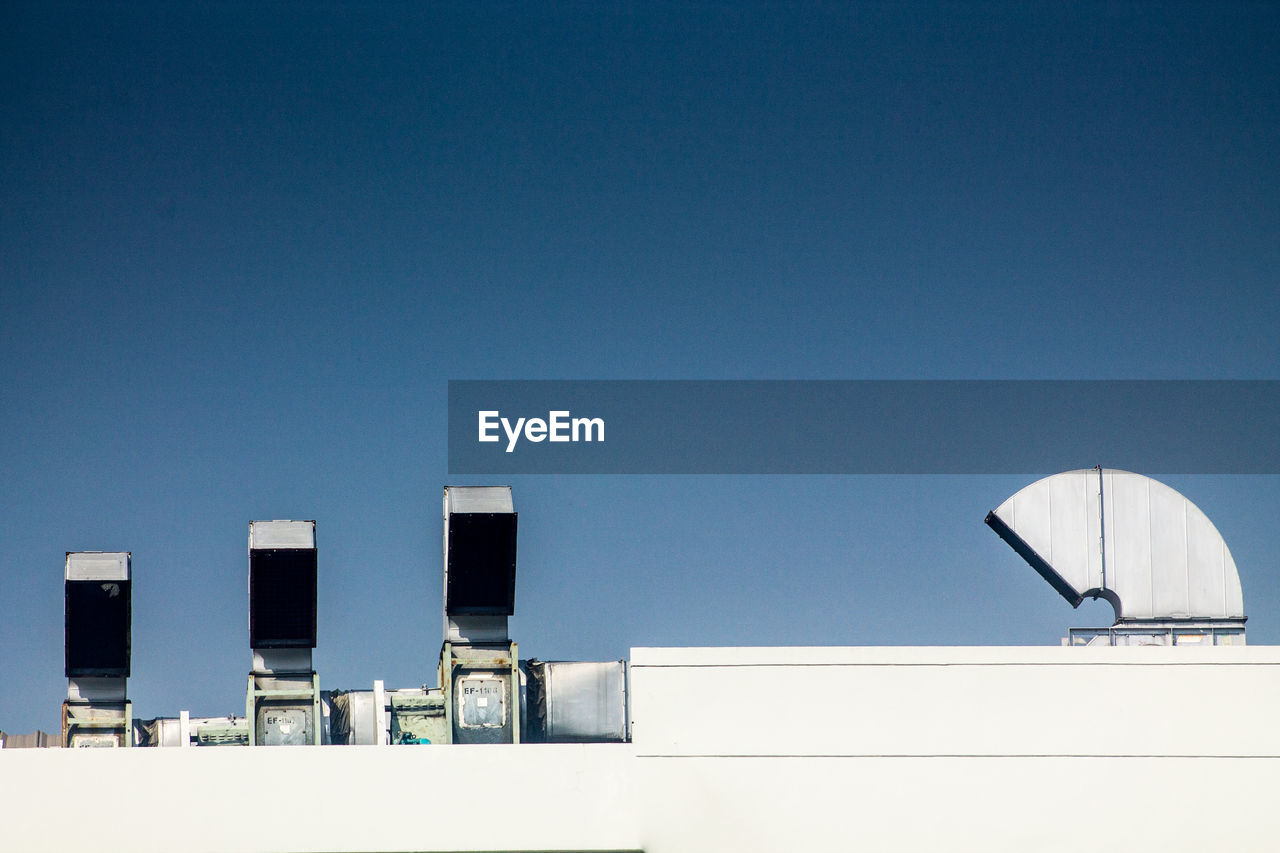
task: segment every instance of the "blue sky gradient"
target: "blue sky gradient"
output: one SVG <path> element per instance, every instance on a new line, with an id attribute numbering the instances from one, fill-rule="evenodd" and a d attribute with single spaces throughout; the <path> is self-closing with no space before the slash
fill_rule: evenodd
<path id="1" fill-rule="evenodd" d="M 9 3 L 0 10 L 0 537 L 0 730 L 56 729 L 62 696 L 62 563 L 65 550 L 132 550 L 135 574 L 132 695 L 138 717 L 240 713 L 248 667 L 246 524 L 257 518 L 316 518 L 320 551 L 319 669 L 323 688 L 432 684 L 440 637 L 440 491 L 446 476 L 447 379 L 1280 378 L 1280 13 L 1274 4 L 975 3 L 415 5 L 411 3 Z M 1056 643 L 1067 626 L 1109 622 L 1105 604 L 1072 610 L 986 528 L 982 516 L 1027 482 L 1019 477 L 538 477 L 511 479 L 521 520 L 515 634 L 524 657 L 610 659 L 637 645 Z M 1219 525 L 1240 567 L 1252 642 L 1280 643 L 1276 477 L 1167 477 Z"/>

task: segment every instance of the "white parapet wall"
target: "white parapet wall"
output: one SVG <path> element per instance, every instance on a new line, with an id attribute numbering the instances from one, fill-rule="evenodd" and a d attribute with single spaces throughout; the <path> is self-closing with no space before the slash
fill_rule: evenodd
<path id="1" fill-rule="evenodd" d="M 635 798 L 628 788 L 633 760 L 629 744 L 589 745 L 314 746 L 99 749 L 0 750 L 0 850 L 156 853 L 255 853 L 411 851 L 639 850 L 637 828 L 629 821 Z"/>
<path id="2" fill-rule="evenodd" d="M 234 851 L 892 851 L 1273 850 L 1280 835 L 1280 811 L 1272 802 L 1280 784 L 1280 647 L 1202 648 L 852 648 L 634 649 L 631 657 L 632 744 L 583 745 L 316 747 L 0 751 L 0 850 Z"/>
<path id="3" fill-rule="evenodd" d="M 1280 844 L 1280 812 L 1272 804 L 1280 783 L 1280 647 L 953 648 L 636 649 L 632 651 L 633 730 L 641 839 L 646 850 L 825 851 L 1138 851 L 1273 850 Z"/>

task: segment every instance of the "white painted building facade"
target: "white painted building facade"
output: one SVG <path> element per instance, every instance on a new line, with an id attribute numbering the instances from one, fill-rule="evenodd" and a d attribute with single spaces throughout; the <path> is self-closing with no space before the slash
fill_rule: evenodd
<path id="1" fill-rule="evenodd" d="M 99 750 L 0 750 L 0 847 L 6 850 L 182 851 L 847 851 L 1265 851 L 1280 847 L 1280 647 L 1104 647 L 634 649 L 631 656 L 632 743 L 573 745 L 322 746 Z"/>

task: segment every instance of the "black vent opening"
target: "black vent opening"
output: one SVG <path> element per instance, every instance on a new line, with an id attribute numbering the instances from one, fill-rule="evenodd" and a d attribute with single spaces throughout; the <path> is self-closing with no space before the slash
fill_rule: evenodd
<path id="1" fill-rule="evenodd" d="M 449 517 L 447 590 L 446 595 L 446 611 L 452 614 L 490 614 L 511 615 L 514 611 L 517 517 L 516 513 L 451 513 Z"/>
<path id="2" fill-rule="evenodd" d="M 252 648 L 316 648 L 317 555 L 315 549 L 252 549 L 250 553 L 250 642 Z"/>
<path id="3" fill-rule="evenodd" d="M 65 677 L 96 676 L 130 676 L 131 618 L 131 582 L 127 580 L 72 580 L 65 583 Z"/>

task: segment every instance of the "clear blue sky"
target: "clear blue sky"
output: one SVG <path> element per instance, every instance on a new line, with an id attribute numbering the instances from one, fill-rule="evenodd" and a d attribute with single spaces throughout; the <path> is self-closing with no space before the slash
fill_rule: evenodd
<path id="1" fill-rule="evenodd" d="M 0 730 L 56 729 L 62 697 L 62 563 L 65 550 L 132 550 L 135 576 L 132 695 L 138 717 L 242 713 L 248 666 L 246 524 L 256 518 L 317 519 L 320 549 L 319 670 L 325 689 L 433 684 L 440 639 L 440 491 L 446 476 L 445 383 L 449 378 L 1280 378 L 1280 12 L 1274 4 L 962 3 L 442 5 L 410 3 L 184 4 L 7 2 L 0 12 L 0 707 Z M 1028 481 L 1017 477 L 518 477 L 512 483 L 521 520 L 515 634 L 524 657 L 611 659 L 640 644 L 1055 644 L 1067 626 L 1110 622 L 1105 604 L 1071 608 L 981 523 L 984 514 Z M 1252 642 L 1280 643 L 1280 477 L 1167 477 L 1219 525 L 1240 566 Z"/>

